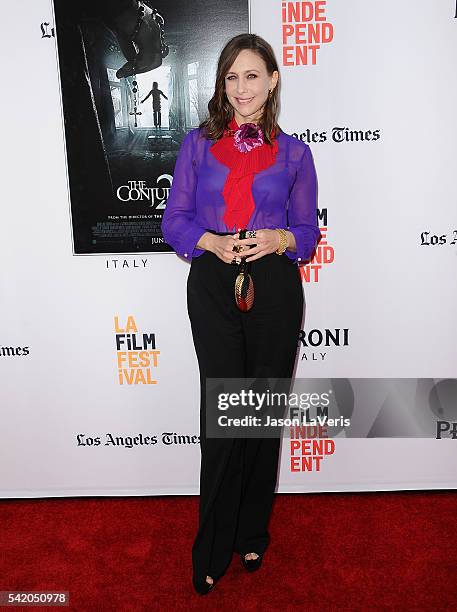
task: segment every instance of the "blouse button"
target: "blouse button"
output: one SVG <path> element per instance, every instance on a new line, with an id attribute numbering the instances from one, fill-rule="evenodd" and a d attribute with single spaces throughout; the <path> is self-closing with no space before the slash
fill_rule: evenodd
<path id="1" fill-rule="evenodd" d="M 300 257 L 298 257 L 298 261 L 301 261 L 303 259 Z"/>
<path id="2" fill-rule="evenodd" d="M 187 257 L 188 257 L 188 253 L 184 253 L 184 256 Z"/>

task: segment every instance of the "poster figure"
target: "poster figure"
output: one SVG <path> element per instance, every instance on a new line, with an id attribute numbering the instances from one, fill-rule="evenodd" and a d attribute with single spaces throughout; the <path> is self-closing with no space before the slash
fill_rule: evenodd
<path id="1" fill-rule="evenodd" d="M 140 103 L 144 103 L 152 95 L 152 101 L 154 120 L 154 124 L 155 128 L 161 129 L 161 96 L 168 100 L 167 96 L 158 88 L 158 83 L 155 81 L 151 90 L 147 95 Z"/>
<path id="2" fill-rule="evenodd" d="M 172 247 L 164 242 L 161 232 L 161 221 L 171 184 L 176 157 L 184 136 L 206 116 L 219 51 L 228 39 L 241 32 L 249 31 L 249 0 L 196 0 L 191 3 L 185 0 L 53 0 L 68 175 L 73 254 L 172 252 Z"/>

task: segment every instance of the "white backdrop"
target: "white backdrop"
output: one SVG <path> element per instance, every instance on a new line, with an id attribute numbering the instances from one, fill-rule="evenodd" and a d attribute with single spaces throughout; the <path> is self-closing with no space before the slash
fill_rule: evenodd
<path id="1" fill-rule="evenodd" d="M 8 68 L 5 78 L 9 88 L 1 98 L 4 142 L 0 288 L 1 337 L 0 348 L 2 443 L 0 449 L 0 497 L 95 495 L 197 494 L 200 453 L 197 437 L 199 401 L 198 370 L 187 317 L 185 289 L 189 265 L 173 254 L 98 255 L 74 256 L 72 250 L 66 161 L 55 38 L 42 39 L 40 24 L 54 20 L 50 2 L 28 0 L 5 9 L 1 49 Z M 331 260 L 319 266 L 313 280 L 304 279 L 306 310 L 304 332 L 346 330 L 347 342 L 337 346 L 300 347 L 296 375 L 301 377 L 364 378 L 456 378 L 457 338 L 456 244 L 452 242 L 457 225 L 455 177 L 457 88 L 455 77 L 457 22 L 453 0 L 389 0 L 383 3 L 354 0 L 319 2 L 333 28 L 333 39 L 316 50 L 316 65 L 283 66 L 281 2 L 277 0 L 251 0 L 251 30 L 271 41 L 281 65 L 282 91 L 281 127 L 310 143 L 319 177 L 319 210 Z M 397 438 L 335 438 L 335 453 L 321 461 L 320 470 L 291 472 L 289 441 L 284 440 L 278 492 L 345 491 L 457 487 L 456 440 Z M 159 354 L 153 385 L 118 385 L 115 345 L 115 317 L 122 323 L 133 316 L 139 333 L 154 333 Z M 108 436 L 156 436 L 156 443 L 129 447 L 104 444 Z M 447 237 L 444 244 L 421 245 L 421 232 Z M 334 140 L 334 128 L 343 134 L 364 132 L 363 140 Z"/>

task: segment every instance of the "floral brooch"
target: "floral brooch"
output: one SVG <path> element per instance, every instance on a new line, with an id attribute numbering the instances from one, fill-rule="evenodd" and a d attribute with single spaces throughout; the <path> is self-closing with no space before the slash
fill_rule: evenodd
<path id="1" fill-rule="evenodd" d="M 259 126 L 253 123 L 244 123 L 234 134 L 234 146 L 241 152 L 246 153 L 257 147 L 261 146 L 264 142 L 263 131 Z"/>

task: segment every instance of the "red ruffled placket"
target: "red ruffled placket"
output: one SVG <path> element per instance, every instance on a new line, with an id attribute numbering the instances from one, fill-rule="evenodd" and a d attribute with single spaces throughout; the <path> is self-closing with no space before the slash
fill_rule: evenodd
<path id="1" fill-rule="evenodd" d="M 246 152 L 241 152 L 235 147 L 233 134 L 226 130 L 223 137 L 216 141 L 209 149 L 219 162 L 230 168 L 222 193 L 226 204 L 226 208 L 223 219 L 229 231 L 237 231 L 246 227 L 255 209 L 255 204 L 252 193 L 252 185 L 255 174 L 269 167 L 275 163 L 278 150 L 277 138 L 273 138 L 272 145 L 265 143 Z M 237 131 L 239 127 L 234 117 L 227 126 L 233 132 Z"/>

